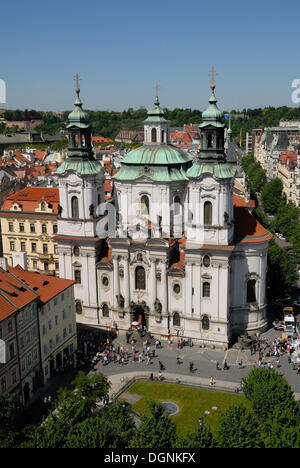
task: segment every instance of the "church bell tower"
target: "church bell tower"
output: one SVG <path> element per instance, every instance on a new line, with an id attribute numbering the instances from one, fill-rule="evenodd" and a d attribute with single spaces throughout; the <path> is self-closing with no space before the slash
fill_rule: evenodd
<path id="1" fill-rule="evenodd" d="M 59 261 L 59 273 L 61 278 L 71 279 L 75 280 L 74 290 L 76 309 L 76 321 L 84 323 L 98 323 L 97 278 L 96 265 L 105 235 L 99 234 L 99 225 L 101 221 L 100 206 L 105 203 L 104 192 L 104 177 L 101 163 L 95 159 L 91 142 L 91 127 L 87 113 L 82 108 L 82 103 L 79 96 L 78 75 L 76 75 L 76 97 L 74 110 L 69 114 L 66 128 L 68 133 L 68 157 L 56 171 L 58 177 L 60 202 L 58 220 L 58 234 L 56 238 L 58 243 Z"/>

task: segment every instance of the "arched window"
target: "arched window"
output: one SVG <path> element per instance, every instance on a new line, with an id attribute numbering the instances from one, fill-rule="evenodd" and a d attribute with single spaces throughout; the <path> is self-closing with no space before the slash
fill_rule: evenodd
<path id="1" fill-rule="evenodd" d="M 75 283 L 77 284 L 81 284 L 81 272 L 80 270 L 76 270 L 74 271 L 74 275 Z"/>
<path id="2" fill-rule="evenodd" d="M 210 297 L 210 283 L 206 282 L 203 283 L 202 293 L 203 297 Z"/>
<path id="3" fill-rule="evenodd" d="M 164 141 L 165 139 L 165 131 L 163 130 L 161 130 L 161 141 L 162 143 L 166 141 Z"/>
<path id="4" fill-rule="evenodd" d="M 175 312 L 173 316 L 173 326 L 180 326 L 180 316 L 178 312 Z"/>
<path id="5" fill-rule="evenodd" d="M 207 201 L 204 204 L 204 224 L 207 225 L 211 225 L 212 223 L 212 206 L 211 202 Z"/>
<path id="6" fill-rule="evenodd" d="M 144 195 L 141 198 L 140 205 L 141 203 L 141 214 L 148 215 L 149 215 L 149 200 L 148 196 Z"/>
<path id="7" fill-rule="evenodd" d="M 137 266 L 135 272 L 135 289 L 140 289 L 144 290 L 146 289 L 146 285 L 145 270 L 142 266 Z"/>
<path id="8" fill-rule="evenodd" d="M 151 131 L 151 142 L 157 142 L 157 132 L 156 128 L 152 128 Z"/>
<path id="9" fill-rule="evenodd" d="M 206 254 L 203 258 L 203 264 L 205 267 L 209 267 L 210 265 L 210 257 L 207 255 Z"/>
<path id="10" fill-rule="evenodd" d="M 71 200 L 71 206 L 72 218 L 75 219 L 79 218 L 79 209 L 78 198 L 75 196 L 73 196 Z"/>
<path id="11" fill-rule="evenodd" d="M 80 254 L 80 250 L 78 246 L 74 246 L 73 252 L 74 256 L 79 256 Z"/>
<path id="12" fill-rule="evenodd" d="M 43 200 L 43 202 L 41 202 L 41 211 L 46 211 L 46 204 Z"/>
<path id="13" fill-rule="evenodd" d="M 203 316 L 202 321 L 202 329 L 204 330 L 208 330 L 210 326 L 210 324 L 208 316 L 204 315 L 206 316 Z"/>
<path id="14" fill-rule="evenodd" d="M 78 314 L 81 314 L 82 312 L 82 305 L 80 301 L 77 301 L 75 306 L 76 310 L 77 315 Z"/>
<path id="15" fill-rule="evenodd" d="M 207 137 L 207 148 L 212 148 L 213 146 L 214 139 L 214 135 L 212 134 L 208 134 Z"/>
<path id="16" fill-rule="evenodd" d="M 247 283 L 247 302 L 250 303 L 252 302 L 256 302 L 256 280 L 254 279 L 249 279 Z"/>

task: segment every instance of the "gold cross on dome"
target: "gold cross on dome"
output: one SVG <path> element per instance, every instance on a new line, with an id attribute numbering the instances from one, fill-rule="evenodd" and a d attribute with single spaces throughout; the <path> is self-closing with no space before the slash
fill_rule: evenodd
<path id="1" fill-rule="evenodd" d="M 211 78 L 211 86 L 215 87 L 215 77 L 217 73 L 216 72 L 215 68 L 213 66 L 209 73 L 209 75 Z"/>
<path id="2" fill-rule="evenodd" d="M 74 79 L 76 82 L 76 92 L 78 93 L 80 90 L 79 86 L 79 82 L 81 78 L 80 78 L 78 73 L 77 72 L 74 78 Z"/>

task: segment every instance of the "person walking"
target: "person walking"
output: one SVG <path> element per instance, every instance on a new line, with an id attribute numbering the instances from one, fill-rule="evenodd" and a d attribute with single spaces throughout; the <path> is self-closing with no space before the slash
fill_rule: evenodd
<path id="1" fill-rule="evenodd" d="M 193 366 L 194 366 L 193 362 L 190 362 L 189 365 L 189 370 L 191 374 L 193 371 Z"/>
<path id="2" fill-rule="evenodd" d="M 216 383 L 215 382 L 212 376 L 211 376 L 209 380 L 210 385 L 212 386 Z"/>

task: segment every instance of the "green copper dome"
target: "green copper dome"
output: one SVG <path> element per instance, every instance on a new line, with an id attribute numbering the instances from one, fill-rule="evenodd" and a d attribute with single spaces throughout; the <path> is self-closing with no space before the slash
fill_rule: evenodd
<path id="1" fill-rule="evenodd" d="M 199 163 L 192 164 L 194 165 L 187 171 L 187 176 L 191 179 L 195 178 L 199 178 L 205 174 L 209 174 L 218 179 L 230 179 L 235 177 L 236 169 L 232 165 L 223 163 L 213 163 L 215 164 L 197 162 Z"/>
<path id="2" fill-rule="evenodd" d="M 202 118 L 203 122 L 199 127 L 201 128 L 209 124 L 213 125 L 214 126 L 223 126 L 222 122 L 221 121 L 222 117 L 222 113 L 219 109 L 216 104 L 217 100 L 214 93 L 214 85 L 211 85 L 212 93 L 209 100 L 209 105 L 207 109 L 202 113 Z"/>
<path id="3" fill-rule="evenodd" d="M 81 175 L 95 175 L 103 170 L 101 163 L 97 160 L 81 160 L 75 161 L 71 159 L 67 159 L 58 167 L 55 173 L 61 175 L 69 171 L 75 172 Z"/>
<path id="4" fill-rule="evenodd" d="M 186 151 L 169 144 L 161 144 L 159 145 L 145 145 L 129 152 L 121 163 L 121 167 L 119 171 L 113 178 L 117 180 L 133 180 L 143 176 L 151 179 L 154 181 L 162 181 L 169 182 L 188 179 L 185 174 L 187 169 L 192 165 L 192 158 Z"/>
<path id="5" fill-rule="evenodd" d="M 160 106 L 160 104 L 158 98 L 156 96 L 155 107 L 151 109 L 147 112 L 147 117 L 144 122 L 168 122 L 168 121 L 165 117 L 165 112 Z"/>
<path id="6" fill-rule="evenodd" d="M 123 163 L 127 165 L 143 165 L 147 164 L 154 165 L 164 165 L 185 164 L 188 162 L 192 161 L 192 157 L 184 150 L 169 144 L 161 144 L 159 145 L 144 145 L 140 147 L 129 152 L 124 159 Z"/>
<path id="7" fill-rule="evenodd" d="M 83 111 L 82 107 L 82 103 L 79 96 L 79 89 L 76 90 L 77 93 L 77 97 L 74 104 L 75 108 L 68 116 L 69 123 L 66 128 L 68 128 L 75 125 L 76 126 L 82 128 L 87 128 L 89 125 L 89 118 L 87 113 Z"/>

